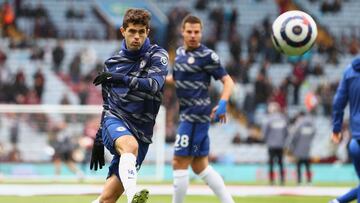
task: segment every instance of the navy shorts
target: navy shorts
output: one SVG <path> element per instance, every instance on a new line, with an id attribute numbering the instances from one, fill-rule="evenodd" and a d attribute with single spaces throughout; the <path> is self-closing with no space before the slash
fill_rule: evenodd
<path id="1" fill-rule="evenodd" d="M 180 122 L 177 133 L 176 138 L 174 145 L 174 154 L 177 156 L 207 156 L 209 153 L 209 145 L 210 145 L 208 133 L 210 125 L 210 123 L 193 123 L 185 121 Z"/>
<path id="2" fill-rule="evenodd" d="M 114 144 L 115 144 L 115 140 L 120 137 L 126 135 L 133 135 L 122 120 L 116 117 L 109 116 L 104 118 L 103 125 L 102 136 L 104 145 L 114 156 L 109 167 L 109 171 L 108 176 L 109 177 L 113 174 L 114 174 L 120 179 L 118 171 L 118 167 L 120 159 L 120 155 L 116 152 Z M 137 140 L 139 146 L 138 149 L 138 154 L 136 162 L 136 167 L 138 171 L 147 153 L 149 145 L 148 143 L 145 143 L 138 139 L 134 136 Z"/>

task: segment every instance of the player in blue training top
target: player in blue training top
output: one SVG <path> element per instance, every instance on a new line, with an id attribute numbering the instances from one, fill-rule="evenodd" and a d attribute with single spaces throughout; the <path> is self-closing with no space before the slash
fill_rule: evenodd
<path id="1" fill-rule="evenodd" d="M 337 144 L 339 143 L 342 137 L 341 132 L 343 120 L 344 110 L 348 102 L 349 103 L 350 115 L 350 126 L 351 130 L 352 138 L 349 144 L 349 152 L 353 162 L 357 174 L 360 179 L 360 57 L 356 57 L 352 62 L 346 69 L 338 87 L 336 94 L 333 101 L 333 133 L 331 137 L 333 142 Z M 347 193 L 329 202 L 331 203 L 347 203 L 357 199 L 357 202 L 360 202 L 360 185 L 352 189 Z"/>
<path id="2" fill-rule="evenodd" d="M 147 201 L 149 191 L 145 190 L 136 193 L 136 189 L 137 171 L 145 157 L 152 139 L 154 123 L 162 100 L 162 95 L 165 78 L 167 74 L 168 54 L 164 49 L 156 45 L 151 45 L 148 38 L 149 30 L 150 13 L 142 9 L 128 9 L 125 14 L 123 20 L 123 24 L 120 30 L 124 38 L 121 49 L 117 54 L 106 60 L 105 65 L 104 72 L 100 73 L 92 82 L 96 85 L 102 85 L 102 90 L 104 103 L 102 117 L 101 126 L 98 132 L 94 143 L 90 168 L 96 170 L 104 165 L 104 149 L 103 145 L 114 155 L 109 170 L 108 177 L 101 195 L 94 203 L 100 202 L 115 203 L 124 191 L 129 203 L 143 203 Z"/>
<path id="3" fill-rule="evenodd" d="M 201 44 L 202 30 L 202 21 L 197 17 L 189 15 L 183 19 L 182 26 L 182 33 L 184 45 L 176 50 L 175 64 L 172 76 L 167 76 L 167 82 L 171 83 L 175 83 L 176 91 L 180 106 L 180 121 L 176 138 L 174 150 L 173 166 L 174 186 L 173 203 L 182 203 L 184 199 L 189 182 L 188 168 L 191 164 L 193 171 L 203 179 L 220 199 L 222 203 L 232 203 L 234 202 L 229 192 L 226 190 L 224 182 L 220 175 L 208 164 L 209 146 L 209 139 L 208 132 L 211 119 L 222 123 L 226 123 L 226 107 L 234 85 L 231 78 L 220 64 L 218 55 L 212 50 Z M 217 106 L 212 109 L 208 92 L 211 77 L 221 81 L 224 85 L 220 100 Z"/>

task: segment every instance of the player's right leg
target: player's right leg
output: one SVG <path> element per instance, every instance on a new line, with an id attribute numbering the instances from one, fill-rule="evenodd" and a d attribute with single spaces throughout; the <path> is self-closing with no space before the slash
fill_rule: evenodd
<path id="1" fill-rule="evenodd" d="M 180 156 L 174 155 L 173 160 L 173 181 L 174 191 L 172 203 L 183 203 L 187 190 L 189 183 L 189 177 L 188 168 L 193 158 L 194 157 L 188 156 Z"/>
<path id="2" fill-rule="evenodd" d="M 357 174 L 360 179 L 360 144 L 357 140 L 353 139 L 350 142 L 349 147 L 348 145 L 349 149 L 350 155 L 353 161 L 353 164 L 355 168 Z M 352 189 L 350 191 L 343 195 L 331 201 L 330 203 L 347 203 L 357 199 L 358 202 L 360 202 L 360 184 L 359 186 Z"/>
<path id="3" fill-rule="evenodd" d="M 188 168 L 193 158 L 191 155 L 191 150 L 193 145 L 191 145 L 194 133 L 195 124 L 188 122 L 180 122 L 178 129 L 178 133 L 176 136 L 176 140 L 174 144 L 174 155 L 172 164 L 173 166 L 173 180 L 174 192 L 172 202 L 175 203 L 183 203 L 187 190 L 189 183 L 189 177 Z"/>

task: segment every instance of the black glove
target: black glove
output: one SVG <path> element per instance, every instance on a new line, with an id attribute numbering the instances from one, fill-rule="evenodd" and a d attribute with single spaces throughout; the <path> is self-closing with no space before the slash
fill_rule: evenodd
<path id="1" fill-rule="evenodd" d="M 105 165 L 104 152 L 104 146 L 102 141 L 101 136 L 102 129 L 99 129 L 97 133 L 96 138 L 94 141 L 92 151 L 90 165 L 90 170 L 94 169 L 96 171 L 98 168 L 103 169 L 101 168 Z"/>
<path id="2" fill-rule="evenodd" d="M 126 76 L 124 74 L 120 73 L 114 73 L 104 72 L 100 72 L 95 78 L 93 82 L 94 85 L 96 86 L 101 84 L 110 82 L 113 83 L 120 83 L 124 84 L 126 80 Z"/>
<path id="3" fill-rule="evenodd" d="M 93 81 L 93 83 L 95 86 L 108 82 L 112 79 L 112 74 L 108 72 L 100 72 L 95 78 Z"/>

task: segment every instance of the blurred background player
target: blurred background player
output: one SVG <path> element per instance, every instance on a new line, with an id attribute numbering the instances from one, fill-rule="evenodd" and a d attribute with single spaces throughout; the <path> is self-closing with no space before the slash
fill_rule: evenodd
<path id="1" fill-rule="evenodd" d="M 143 203 L 147 201 L 148 193 L 146 189 L 136 192 L 137 171 L 140 167 L 148 150 L 148 147 L 151 142 L 155 121 L 162 99 L 163 87 L 167 73 L 168 55 L 166 51 L 159 46 L 150 44 L 148 37 L 150 29 L 150 13 L 142 9 L 128 9 L 124 16 L 121 31 L 124 38 L 120 51 L 105 62 L 104 72 L 100 73 L 92 82 L 96 85 L 102 85 L 103 95 L 104 101 L 101 126 L 95 138 L 90 167 L 96 170 L 99 165 L 100 169 L 104 164 L 104 144 L 109 151 L 114 155 L 110 166 L 108 176 L 102 194 L 95 202 L 115 203 L 124 191 L 126 193 L 128 203 Z"/>
<path id="2" fill-rule="evenodd" d="M 301 185 L 302 179 L 302 174 L 301 169 L 302 165 L 305 165 L 306 171 L 306 179 L 308 184 L 310 184 L 312 179 L 310 151 L 311 144 L 316 132 L 315 125 L 314 127 L 314 122 L 311 115 L 306 113 L 302 110 L 297 117 L 294 125 L 292 131 L 289 143 L 289 149 L 296 160 L 297 176 L 297 183 Z M 309 111 L 313 111 L 313 109 L 309 109 Z"/>
<path id="3" fill-rule="evenodd" d="M 63 162 L 67 166 L 70 171 L 77 175 L 79 181 L 82 181 L 84 178 L 84 174 L 76 165 L 76 163 L 73 156 L 74 151 L 77 147 L 77 144 L 71 136 L 67 134 L 61 133 L 61 128 L 65 128 L 65 126 L 61 125 L 57 126 L 55 126 L 52 130 L 50 137 L 52 137 L 52 139 L 50 143 L 54 149 L 53 164 L 54 162 L 55 172 L 55 180 L 58 181 L 62 170 L 61 171 L 62 164 Z"/>
<path id="4" fill-rule="evenodd" d="M 275 177 L 274 168 L 274 164 L 275 160 L 278 163 L 279 169 L 280 184 L 283 185 L 285 184 L 285 173 L 283 161 L 283 157 L 285 142 L 288 136 L 288 122 L 286 117 L 281 111 L 279 104 L 275 102 L 269 103 L 268 110 L 269 114 L 264 125 L 263 132 L 264 140 L 268 148 L 268 152 L 269 176 L 270 184 L 273 185 Z"/>
<path id="5" fill-rule="evenodd" d="M 356 57 L 346 69 L 341 80 L 337 89 L 336 94 L 333 101 L 333 132 L 331 136 L 332 141 L 336 144 L 340 143 L 342 136 L 341 131 L 343 122 L 344 110 L 348 102 L 350 107 L 350 126 L 352 138 L 349 145 L 349 153 L 351 157 L 358 177 L 360 178 L 360 57 Z M 347 203 L 357 199 L 357 202 L 360 202 L 360 186 L 359 186 L 352 189 L 347 193 L 331 201 L 330 203 Z"/>
<path id="6" fill-rule="evenodd" d="M 208 132 L 211 120 L 222 123 L 226 123 L 226 107 L 234 85 L 232 80 L 220 63 L 219 56 L 212 50 L 201 44 L 202 32 L 202 22 L 197 16 L 189 15 L 182 20 L 182 29 L 183 45 L 177 49 L 173 75 L 167 78 L 168 83 L 175 82 L 176 91 L 180 106 L 180 121 L 174 147 L 173 168 L 174 188 L 173 203 L 183 203 L 189 183 L 188 167 L 191 165 L 193 171 L 203 179 L 220 199 L 222 203 L 230 203 L 234 202 L 229 192 L 226 190 L 224 182 L 220 175 L 209 165 L 208 154 L 209 156 L 209 139 Z M 208 90 L 211 81 L 211 77 L 221 81 L 224 85 L 218 105 L 212 109 Z"/>

